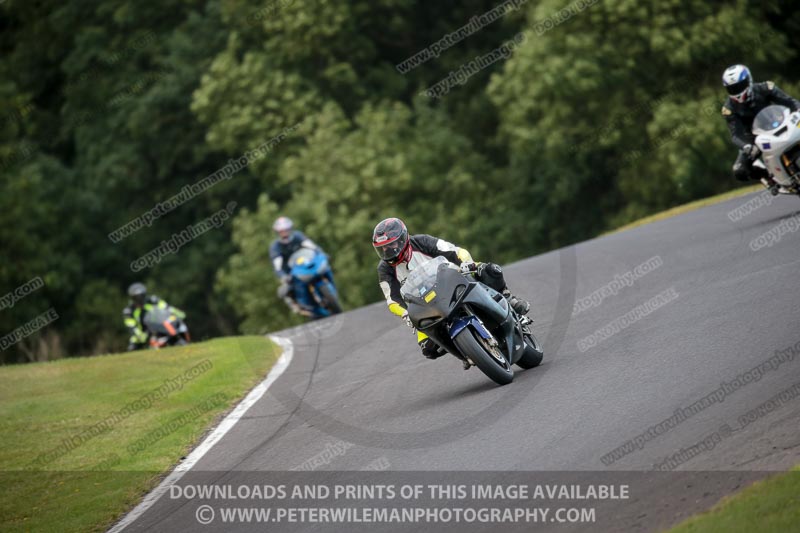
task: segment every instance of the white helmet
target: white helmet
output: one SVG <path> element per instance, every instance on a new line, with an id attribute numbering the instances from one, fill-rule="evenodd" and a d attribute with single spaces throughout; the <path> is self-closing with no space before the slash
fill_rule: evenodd
<path id="1" fill-rule="evenodd" d="M 293 223 L 291 219 L 285 216 L 281 216 L 275 220 L 272 229 L 277 233 L 278 233 L 282 242 L 289 242 L 291 235 L 290 233 L 293 228 Z"/>
<path id="2" fill-rule="evenodd" d="M 751 74 L 748 68 L 743 65 L 734 65 L 727 68 L 724 72 L 722 77 L 724 86 L 730 98 L 736 102 L 743 103 L 751 96 L 753 83 Z"/>

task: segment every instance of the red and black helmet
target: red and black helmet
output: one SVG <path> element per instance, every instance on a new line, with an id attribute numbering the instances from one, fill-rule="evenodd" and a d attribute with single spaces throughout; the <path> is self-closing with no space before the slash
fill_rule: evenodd
<path id="1" fill-rule="evenodd" d="M 411 251 L 408 231 L 404 223 L 399 218 L 387 218 L 379 223 L 375 228 L 373 234 L 373 247 L 380 258 L 391 265 L 396 265 L 403 261 L 407 261 L 410 259 Z"/>

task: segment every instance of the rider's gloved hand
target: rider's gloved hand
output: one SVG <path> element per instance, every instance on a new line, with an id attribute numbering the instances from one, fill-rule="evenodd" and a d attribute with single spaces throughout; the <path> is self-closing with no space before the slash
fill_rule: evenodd
<path id="1" fill-rule="evenodd" d="M 742 148 L 742 152 L 746 155 L 752 160 L 756 159 L 761 153 L 760 149 L 754 144 L 747 144 Z"/>
<path id="2" fill-rule="evenodd" d="M 412 329 L 412 331 L 416 331 L 416 329 L 413 324 L 410 318 L 407 310 L 403 312 L 402 318 L 406 324 L 406 325 Z"/>
<path id="3" fill-rule="evenodd" d="M 474 273 L 477 269 L 478 268 L 476 263 L 472 262 L 462 262 L 460 266 L 460 270 L 462 274 L 467 274 Z"/>

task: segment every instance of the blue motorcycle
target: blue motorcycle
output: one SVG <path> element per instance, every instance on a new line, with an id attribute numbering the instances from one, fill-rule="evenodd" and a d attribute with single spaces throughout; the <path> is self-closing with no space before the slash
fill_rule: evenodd
<path id="1" fill-rule="evenodd" d="M 288 261 L 295 300 L 303 310 L 303 314 L 312 319 L 318 319 L 337 314 L 342 312 L 337 290 L 333 280 L 333 274 L 327 256 L 321 251 L 307 248 L 303 248 L 291 255 Z"/>

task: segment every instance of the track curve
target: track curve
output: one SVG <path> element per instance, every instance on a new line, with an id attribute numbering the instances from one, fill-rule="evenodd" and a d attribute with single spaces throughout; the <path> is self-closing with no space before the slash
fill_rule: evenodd
<path id="1" fill-rule="evenodd" d="M 532 301 L 533 327 L 545 350 L 544 364 L 534 370 L 518 370 L 513 384 L 499 388 L 475 369 L 465 372 L 456 358 L 423 359 L 406 327 L 377 303 L 316 324 L 278 333 L 294 343 L 294 360 L 286 372 L 232 430 L 193 468 L 207 483 L 234 484 L 259 472 L 282 472 L 300 468 L 328 448 L 328 462 L 316 468 L 346 480 L 366 465 L 379 464 L 391 471 L 437 471 L 443 479 L 465 471 L 535 472 L 539 478 L 588 483 L 628 479 L 637 490 L 634 499 L 618 504 L 605 515 L 600 530 L 656 531 L 714 503 L 723 495 L 752 480 L 800 463 L 800 401 L 792 398 L 752 416 L 752 411 L 800 381 L 800 330 L 796 307 L 800 293 L 800 236 L 787 221 L 800 219 L 800 201 L 784 196 L 734 222 L 728 213 L 756 195 L 751 195 L 515 263 L 505 268 L 511 289 Z M 164 497 L 125 530 L 197 531 L 194 505 Z M 688 459 L 680 453 L 726 425 L 731 430 L 709 449 Z M 627 273 L 654 256 L 662 264 L 624 287 Z M 642 437 L 648 429 L 674 415 L 678 409 L 692 414 L 674 419 L 667 431 Z M 603 290 L 590 308 L 573 313 L 575 301 Z M 728 393 L 699 409 L 697 402 L 720 390 Z M 352 528 L 296 526 L 285 530 L 348 530 Z M 763 366 L 777 351 L 784 354 L 779 365 Z M 670 458 L 671 473 L 651 472 Z M 542 525 L 536 530 L 573 531 L 557 525 Z M 486 448 L 502 442 L 502 453 L 486 454 Z M 223 530 L 251 531 L 259 529 L 251 524 Z M 758 248 L 770 230 L 775 243 Z M 640 447 L 620 448 L 638 436 Z M 760 366 L 758 380 L 750 371 Z M 368 529 L 392 531 L 389 526 Z"/>

